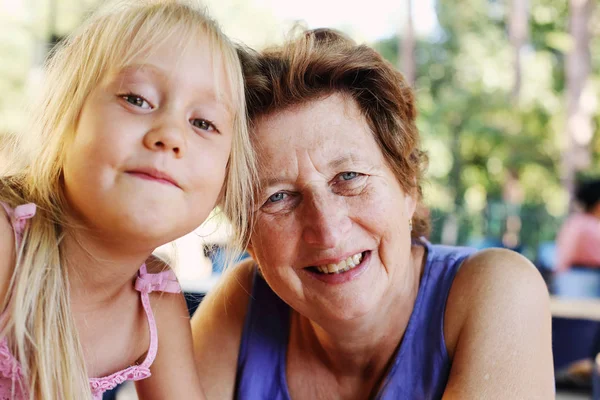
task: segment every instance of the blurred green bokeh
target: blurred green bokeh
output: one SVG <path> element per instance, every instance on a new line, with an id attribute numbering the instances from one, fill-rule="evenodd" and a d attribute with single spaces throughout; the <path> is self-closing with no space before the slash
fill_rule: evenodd
<path id="1" fill-rule="evenodd" d="M 487 0 L 436 0 L 435 5 L 439 25 L 428 37 L 417 37 L 415 52 L 416 76 L 415 85 L 420 116 L 418 122 L 430 160 L 424 192 L 434 223 L 433 240 L 465 244 L 492 239 L 511 247 L 517 247 L 533 259 L 539 242 L 553 239 L 562 217 L 566 214 L 569 197 L 561 181 L 561 155 L 566 147 L 564 131 L 566 123 L 565 55 L 575 43 L 568 33 L 569 8 L 566 0 L 529 0 L 527 39 L 520 52 L 522 71 L 518 97 L 514 93 L 515 70 L 513 66 L 514 50 L 509 37 L 509 1 Z M 41 78 L 41 66 L 51 38 L 67 35 L 99 1 L 92 0 L 0 0 L 0 136 L 18 132 L 26 118 L 22 106 L 35 92 Z M 205 4 L 229 35 L 256 48 L 281 40 L 292 23 L 279 21 L 264 2 L 240 0 L 211 0 Z M 593 136 L 589 145 L 591 160 L 583 175 L 600 175 L 600 113 L 597 106 L 600 89 L 600 11 L 598 6 L 591 20 L 591 72 L 583 97 L 593 108 L 592 118 Z M 401 35 L 371 43 L 395 65 L 399 65 L 399 45 L 403 39 Z"/>

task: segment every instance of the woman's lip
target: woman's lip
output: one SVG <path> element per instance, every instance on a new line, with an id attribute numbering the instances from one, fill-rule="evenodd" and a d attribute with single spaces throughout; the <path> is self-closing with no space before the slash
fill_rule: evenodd
<path id="1" fill-rule="evenodd" d="M 125 171 L 129 174 L 137 177 L 142 179 L 154 181 L 165 184 L 171 185 L 180 188 L 176 181 L 167 174 L 160 171 L 154 170 L 149 170 L 143 169 L 145 170 L 137 170 Z"/>
<path id="2" fill-rule="evenodd" d="M 364 273 L 370 265 L 371 258 L 371 251 L 365 251 L 361 263 L 357 266 L 344 272 L 328 274 L 313 271 L 307 268 L 302 271 L 306 272 L 311 278 L 318 280 L 327 284 L 341 284 L 353 280 Z"/>
<path id="3" fill-rule="evenodd" d="M 333 258 L 326 259 L 322 259 L 318 260 L 311 264 L 303 268 L 309 268 L 318 266 L 322 266 L 330 264 L 337 264 L 348 259 L 348 258 L 358 254 L 361 254 L 366 252 L 369 250 L 359 250 L 357 251 L 349 252 L 344 256 Z"/>

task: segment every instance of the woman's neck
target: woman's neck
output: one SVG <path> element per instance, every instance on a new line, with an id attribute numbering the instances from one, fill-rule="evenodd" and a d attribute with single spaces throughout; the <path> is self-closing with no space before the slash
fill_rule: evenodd
<path id="1" fill-rule="evenodd" d="M 420 246 L 414 246 L 413 255 L 409 270 L 415 272 L 406 276 L 406 290 L 391 294 L 385 298 L 385 303 L 378 306 L 377 310 L 359 319 L 349 321 L 343 326 L 337 323 L 326 326 L 321 326 L 296 313 L 292 313 L 292 336 L 290 340 L 298 339 L 300 347 L 313 354 L 335 374 L 346 375 L 361 375 L 366 379 L 370 375 L 374 376 L 376 380 L 383 376 L 405 332 L 414 307 L 424 266 L 424 249 Z"/>

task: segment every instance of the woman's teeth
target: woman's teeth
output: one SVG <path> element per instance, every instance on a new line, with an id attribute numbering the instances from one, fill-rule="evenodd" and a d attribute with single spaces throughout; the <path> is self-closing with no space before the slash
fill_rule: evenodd
<path id="1" fill-rule="evenodd" d="M 363 258 L 363 253 L 358 253 L 352 256 L 351 256 L 337 264 L 328 264 L 314 267 L 320 272 L 323 273 L 329 273 L 329 274 L 345 272 L 349 270 L 354 268 L 360 264 Z"/>

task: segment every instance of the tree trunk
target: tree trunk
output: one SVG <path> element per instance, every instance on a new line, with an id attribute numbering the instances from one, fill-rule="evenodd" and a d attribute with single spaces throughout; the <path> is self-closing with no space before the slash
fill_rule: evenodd
<path id="1" fill-rule="evenodd" d="M 595 94 L 590 89 L 588 80 L 591 70 L 590 42 L 591 38 L 590 23 L 594 7 L 594 0 L 569 0 L 570 11 L 569 22 L 569 31 L 571 36 L 572 44 L 566 58 L 566 90 L 567 116 L 565 134 L 566 151 L 562 152 L 563 182 L 568 191 L 571 209 L 575 183 L 576 173 L 589 167 L 591 161 L 590 144 L 593 135 L 592 116 L 594 111 L 593 107 Z"/>
<path id="2" fill-rule="evenodd" d="M 509 23 L 509 35 L 510 41 L 513 47 L 514 55 L 514 75 L 515 77 L 513 89 L 513 98 L 518 99 L 521 87 L 522 75 L 522 65 L 521 56 L 522 50 L 528 39 L 529 0 L 511 0 L 510 6 Z"/>
<path id="3" fill-rule="evenodd" d="M 415 53 L 415 37 L 412 10 L 412 0 L 404 0 L 405 12 L 406 13 L 404 26 L 398 42 L 400 46 L 398 67 L 403 74 L 407 82 L 411 87 L 415 87 L 416 75 L 416 65 L 414 51 Z"/>

